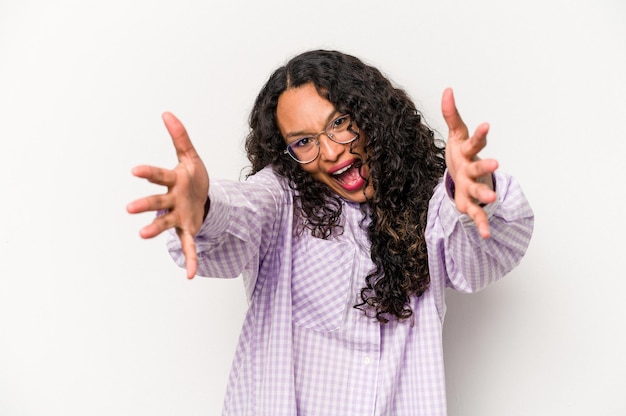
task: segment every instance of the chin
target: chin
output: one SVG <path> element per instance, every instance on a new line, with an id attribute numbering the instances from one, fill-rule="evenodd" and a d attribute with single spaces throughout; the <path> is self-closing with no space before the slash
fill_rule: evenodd
<path id="1" fill-rule="evenodd" d="M 373 189 L 370 185 L 364 192 L 363 188 L 349 193 L 344 190 L 342 192 L 336 192 L 345 199 L 346 199 L 352 202 L 359 203 L 364 203 L 373 197 Z"/>

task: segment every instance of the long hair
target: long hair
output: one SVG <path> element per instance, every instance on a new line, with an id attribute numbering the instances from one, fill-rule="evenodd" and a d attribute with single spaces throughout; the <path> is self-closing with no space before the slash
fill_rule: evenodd
<path id="1" fill-rule="evenodd" d="M 250 176 L 270 164 L 278 174 L 287 178 L 290 185 L 296 192 L 307 227 L 313 235 L 319 238 L 328 238 L 340 227 L 341 201 L 327 186 L 315 180 L 284 153 L 285 143 L 277 127 L 276 110 L 279 97 L 285 90 L 312 83 L 320 94 L 331 102 L 339 112 L 349 114 L 366 138 L 364 163 L 369 167 L 369 177 L 365 180 L 373 185 L 373 195 L 367 199 L 371 220 L 368 226 L 368 234 L 371 245 L 371 258 L 376 267 L 367 275 L 360 293 L 361 302 L 354 306 L 367 312 L 373 311 L 379 322 L 387 322 L 389 318 L 406 319 L 413 314 L 408 302 L 411 295 L 420 296 L 428 289 L 430 282 L 425 234 L 428 204 L 434 188 L 445 171 L 444 145 L 425 124 L 420 113 L 404 90 L 396 87 L 377 69 L 352 56 L 335 51 L 315 50 L 300 54 L 274 72 L 259 93 L 249 118 L 250 130 L 245 146 L 251 165 Z"/>

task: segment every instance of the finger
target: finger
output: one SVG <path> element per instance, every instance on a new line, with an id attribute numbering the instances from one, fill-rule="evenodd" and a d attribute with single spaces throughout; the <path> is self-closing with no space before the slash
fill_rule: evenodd
<path id="1" fill-rule="evenodd" d="M 496 192 L 491 189 L 488 185 L 481 183 L 476 183 L 471 193 L 472 198 L 476 201 L 483 204 L 487 204 L 491 203 L 495 201 L 497 197 Z"/>
<path id="2" fill-rule="evenodd" d="M 168 194 L 157 194 L 135 200 L 128 204 L 126 208 L 128 213 L 134 214 L 146 212 L 151 211 L 155 211 L 167 209 L 171 209 L 173 206 L 173 197 Z"/>
<path id="3" fill-rule="evenodd" d="M 186 260 L 186 271 L 188 279 L 193 279 L 196 273 L 197 269 L 197 257 L 195 243 L 193 237 L 188 232 L 182 231 L 178 228 L 177 232 L 181 241 L 182 249 L 184 255 Z"/>
<path id="4" fill-rule="evenodd" d="M 484 149 L 487 143 L 487 136 L 490 127 L 488 123 L 483 123 L 478 126 L 473 135 L 468 140 L 463 143 L 463 152 L 466 156 L 473 157 L 479 153 L 483 149 Z"/>
<path id="5" fill-rule="evenodd" d="M 175 171 L 167 169 L 146 165 L 141 165 L 133 168 L 131 172 L 134 176 L 148 180 L 149 182 L 165 186 L 173 186 L 176 180 L 176 175 Z"/>
<path id="6" fill-rule="evenodd" d="M 494 159 L 479 159 L 481 160 L 476 160 L 468 164 L 465 171 L 468 177 L 475 179 L 488 175 L 496 171 L 498 167 L 498 162 Z"/>
<path id="7" fill-rule="evenodd" d="M 467 214 L 471 217 L 474 222 L 481 237 L 485 239 L 490 238 L 490 230 L 487 215 L 483 209 L 479 206 L 475 204 L 471 204 L 468 207 Z"/>
<path id="8" fill-rule="evenodd" d="M 140 236 L 145 239 L 153 238 L 157 236 L 163 232 L 169 229 L 174 227 L 176 223 L 174 214 L 169 213 L 162 216 L 155 218 L 152 223 L 144 227 L 140 231 Z"/>
<path id="9" fill-rule="evenodd" d="M 453 132 L 460 131 L 464 133 L 468 130 L 460 115 L 457 109 L 455 102 L 453 91 L 451 88 L 446 88 L 443 93 L 442 98 L 442 113 L 445 121 L 450 131 Z"/>
<path id="10" fill-rule="evenodd" d="M 477 203 L 488 204 L 494 202 L 497 197 L 494 187 L 493 180 L 490 172 L 486 174 L 471 178 L 473 177 L 469 173 L 464 186 L 459 186 L 458 191 L 462 192 L 464 188 L 468 199 L 469 203 Z M 460 192 L 459 197 L 463 195 Z M 470 165 L 473 166 L 477 163 Z"/>
<path id="11" fill-rule="evenodd" d="M 490 234 L 487 215 L 483 208 L 478 203 L 483 203 L 487 204 L 495 201 L 496 194 L 483 184 L 475 184 L 476 185 L 472 190 L 468 189 L 466 195 L 457 195 L 455 199 L 455 205 L 460 213 L 468 215 L 475 223 L 480 233 L 484 238 L 488 238 Z"/>
<path id="12" fill-rule="evenodd" d="M 198 156 L 185 128 L 181 122 L 170 112 L 165 112 L 162 116 L 165 125 L 172 139 L 179 161 L 181 161 L 187 158 L 197 158 Z"/>

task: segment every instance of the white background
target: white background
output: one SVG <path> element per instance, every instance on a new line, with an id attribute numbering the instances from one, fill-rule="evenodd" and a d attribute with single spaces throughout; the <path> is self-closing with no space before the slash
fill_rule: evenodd
<path id="1" fill-rule="evenodd" d="M 151 220 L 151 214 L 129 216 L 124 207 L 131 200 L 160 190 L 129 175 L 132 166 L 144 163 L 173 167 L 176 158 L 159 114 L 172 110 L 185 123 L 212 176 L 238 179 L 246 161 L 242 146 L 252 102 L 270 73 L 294 54 L 313 48 L 340 49 L 377 66 L 411 94 L 430 124 L 446 135 L 438 104 L 444 87 L 453 86 L 461 113 L 471 129 L 484 120 L 493 125 L 484 156 L 494 157 L 521 182 L 537 216 L 534 238 L 522 264 L 506 278 L 477 295 L 450 294 L 445 334 L 450 416 L 551 415 L 626 415 L 626 346 L 624 186 L 626 97 L 626 4 L 622 0 L 432 1 L 169 1 L 1 0 L 0 5 L 0 310 L 0 415 L 218 415 L 246 303 L 241 280 L 196 279 L 190 282 L 168 257 L 162 239 L 140 240 L 137 230 Z"/>

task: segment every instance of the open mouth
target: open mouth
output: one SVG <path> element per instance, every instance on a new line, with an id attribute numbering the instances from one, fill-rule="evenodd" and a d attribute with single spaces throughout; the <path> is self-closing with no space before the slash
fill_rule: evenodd
<path id="1" fill-rule="evenodd" d="M 331 174 L 334 180 L 338 182 L 340 186 L 349 191 L 360 189 L 364 183 L 364 179 L 361 174 L 362 161 L 356 160 L 351 164 L 346 166 L 336 171 Z"/>

